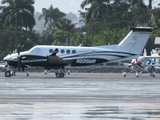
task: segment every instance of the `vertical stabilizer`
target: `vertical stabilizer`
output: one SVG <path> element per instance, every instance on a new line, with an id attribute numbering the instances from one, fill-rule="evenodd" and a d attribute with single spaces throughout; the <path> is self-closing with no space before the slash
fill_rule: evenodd
<path id="1" fill-rule="evenodd" d="M 153 30 L 155 29 L 152 27 L 134 27 L 136 28 L 131 28 L 131 32 L 118 44 L 118 50 L 126 52 L 128 52 L 136 54 L 141 54 L 141 53 L 147 42 L 149 38 L 152 31 Z"/>

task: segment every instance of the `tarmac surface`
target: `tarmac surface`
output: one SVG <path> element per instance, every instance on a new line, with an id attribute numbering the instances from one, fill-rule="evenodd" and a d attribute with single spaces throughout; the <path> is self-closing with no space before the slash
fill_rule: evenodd
<path id="1" fill-rule="evenodd" d="M 160 120 L 160 74 L 157 74 L 156 77 L 152 77 L 147 74 L 141 74 L 140 77 L 135 77 L 135 74 L 129 74 L 124 78 L 121 73 L 71 73 L 70 75 L 66 75 L 65 78 L 56 78 L 53 72 L 46 75 L 43 73 L 30 73 L 30 76 L 26 77 L 25 73 L 18 73 L 14 76 L 8 78 L 4 77 L 4 73 L 0 72 L 0 120 Z"/>

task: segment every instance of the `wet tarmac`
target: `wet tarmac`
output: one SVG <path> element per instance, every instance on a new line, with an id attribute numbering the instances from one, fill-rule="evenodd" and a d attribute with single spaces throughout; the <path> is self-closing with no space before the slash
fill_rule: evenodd
<path id="1" fill-rule="evenodd" d="M 29 77 L 25 76 L 25 73 L 17 73 L 17 76 L 12 77 L 8 78 L 4 77 L 4 73 L 0 73 L 0 120 L 160 120 L 160 73 L 155 77 L 150 77 L 149 74 L 143 74 L 139 77 L 135 77 L 133 73 L 124 78 L 121 73 L 71 73 L 71 75 L 67 75 L 63 78 L 57 79 L 53 73 L 48 74 L 44 76 L 44 73 L 30 73 Z"/>

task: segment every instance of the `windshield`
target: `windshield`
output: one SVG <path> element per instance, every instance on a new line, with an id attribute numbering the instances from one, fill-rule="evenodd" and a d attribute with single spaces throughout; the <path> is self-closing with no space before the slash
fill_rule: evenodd
<path id="1" fill-rule="evenodd" d="M 30 50 L 32 51 L 30 52 L 37 54 L 41 54 L 41 49 L 39 48 L 35 48 Z"/>

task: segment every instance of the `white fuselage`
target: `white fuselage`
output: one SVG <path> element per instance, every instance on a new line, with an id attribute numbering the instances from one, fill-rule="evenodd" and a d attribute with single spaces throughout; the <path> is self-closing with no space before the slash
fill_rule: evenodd
<path id="1" fill-rule="evenodd" d="M 20 54 L 22 63 L 26 63 L 24 64 L 29 65 L 32 63 L 36 62 L 36 63 L 44 61 L 44 62 L 48 61 L 46 57 L 51 55 L 57 47 L 58 51 L 56 55 L 57 56 L 61 58 L 65 61 L 68 61 L 70 65 L 75 66 L 80 66 L 89 65 L 106 62 L 119 62 L 119 61 L 131 59 L 137 56 L 136 54 L 132 54 L 127 52 L 116 50 L 116 48 L 117 49 L 115 45 L 94 47 L 80 47 L 62 46 L 53 46 L 37 45 L 28 51 L 22 52 Z M 17 62 L 17 60 L 18 54 L 16 53 L 14 54 L 8 55 L 3 59 L 6 61 L 13 62 Z M 115 50 L 109 49 L 110 48 L 114 48 Z M 40 67 L 42 64 L 43 63 L 40 63 Z M 35 65 L 38 66 L 38 64 Z M 33 63 L 32 65 L 34 65 Z M 31 56 L 33 57 L 30 57 Z"/>

